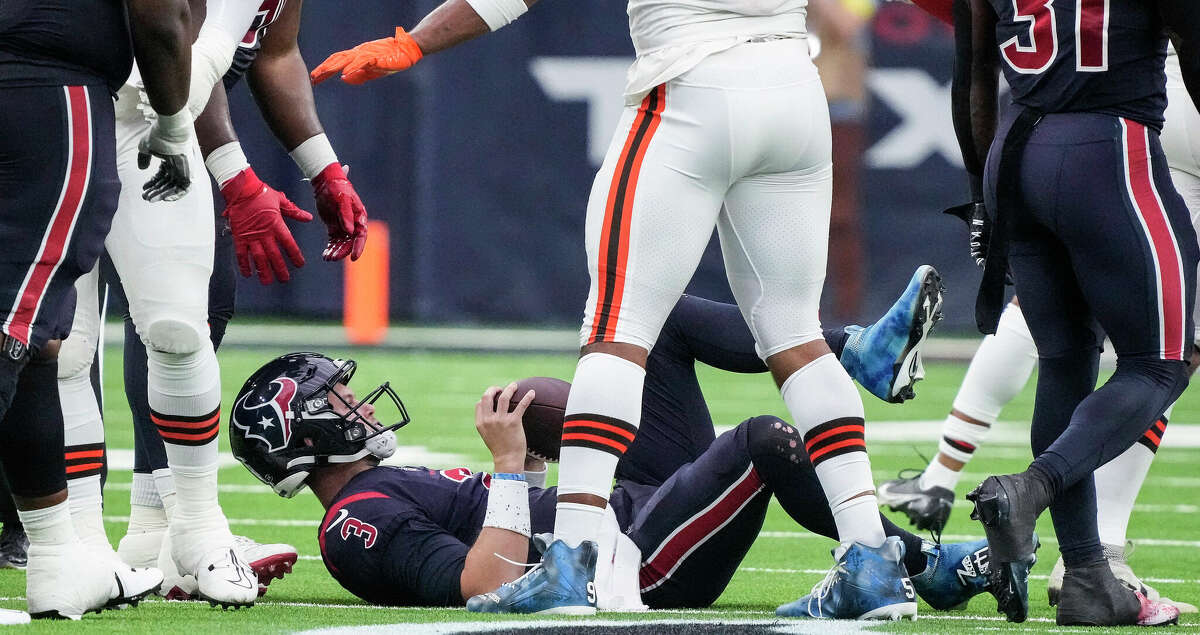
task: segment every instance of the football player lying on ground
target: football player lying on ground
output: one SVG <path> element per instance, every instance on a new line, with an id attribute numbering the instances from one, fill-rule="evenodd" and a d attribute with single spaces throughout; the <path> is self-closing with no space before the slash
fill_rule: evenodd
<path id="1" fill-rule="evenodd" d="M 522 602 L 530 613 L 549 603 L 539 594 L 523 598 L 475 596 L 521 577 L 526 559 L 538 560 L 527 537 L 552 531 L 556 490 L 525 481 L 544 479 L 544 464 L 529 459 L 521 417 L 534 394 L 515 395 L 516 385 L 489 388 L 476 406 L 476 427 L 494 459 L 495 473 L 473 474 L 466 469 L 436 470 L 420 467 L 381 467 L 378 460 L 394 451 L 393 430 L 409 421 L 400 404 L 401 421 L 386 426 L 375 419 L 373 403 L 385 394 L 396 397 L 386 383 L 359 400 L 347 384 L 356 367 L 352 361 L 335 361 L 314 353 L 296 353 L 273 360 L 254 374 L 239 393 L 229 428 L 234 455 L 256 475 L 286 497 L 308 485 L 327 510 L 318 535 L 327 570 L 347 589 L 368 602 L 395 605 L 467 605 L 474 610 L 487 610 L 507 602 Z M 737 307 L 685 296 L 674 309 L 649 360 L 641 433 L 621 462 L 600 551 L 584 550 L 581 562 L 557 542 L 531 576 L 562 576 L 575 595 L 566 609 L 615 608 L 708 606 L 720 596 L 761 529 L 771 495 L 775 495 L 792 518 L 812 531 L 836 539 L 836 529 L 797 430 L 771 415 L 751 418 L 717 438 L 693 368 L 697 360 L 732 372 L 766 372 Z M 900 552 L 911 577 L 891 589 L 873 590 L 881 605 L 856 607 L 860 613 L 896 611 L 890 599 L 898 595 L 915 604 L 917 593 L 936 609 L 949 609 L 988 589 L 987 542 L 933 545 L 883 519 L 890 549 Z M 837 568 L 800 603 L 835 605 L 844 599 L 829 592 Z M 861 360 L 871 350 L 845 348 L 846 356 Z M 846 340 L 840 329 L 828 333 L 833 345 Z M 866 333 L 895 320 L 895 309 Z M 595 588 L 586 585 L 599 554 Z M 533 543 L 540 550 L 551 542 L 540 536 Z"/>

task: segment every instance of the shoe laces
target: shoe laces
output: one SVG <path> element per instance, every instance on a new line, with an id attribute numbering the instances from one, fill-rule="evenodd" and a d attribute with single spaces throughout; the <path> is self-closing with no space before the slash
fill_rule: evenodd
<path id="1" fill-rule="evenodd" d="M 508 558 L 494 551 L 493 555 L 506 562 L 514 565 L 523 567 L 527 569 L 525 573 L 513 581 L 501 584 L 501 588 L 508 587 L 516 587 L 525 579 L 532 575 L 542 567 L 543 562 L 531 563 L 521 563 Z"/>
<path id="2" fill-rule="evenodd" d="M 830 569 L 822 580 L 812 587 L 810 591 L 809 612 L 814 613 L 811 609 L 813 603 L 815 600 L 817 609 L 815 615 L 821 615 L 822 604 L 830 593 L 837 580 L 840 573 L 846 573 L 843 563 L 840 559 Z"/>

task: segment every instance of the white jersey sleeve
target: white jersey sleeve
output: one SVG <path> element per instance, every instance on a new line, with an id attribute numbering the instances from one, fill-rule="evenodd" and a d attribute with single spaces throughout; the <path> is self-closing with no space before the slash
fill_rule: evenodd
<path id="1" fill-rule="evenodd" d="M 206 19 L 192 48 L 192 71 L 188 107 L 194 117 L 198 117 L 205 107 L 213 88 L 229 69 L 232 64 L 239 43 L 249 30 L 260 7 L 260 0 L 208 0 Z"/>

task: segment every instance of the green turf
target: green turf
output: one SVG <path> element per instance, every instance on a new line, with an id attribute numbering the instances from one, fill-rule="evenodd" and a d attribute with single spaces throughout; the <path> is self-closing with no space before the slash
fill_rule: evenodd
<path id="1" fill-rule="evenodd" d="M 425 446 L 430 451 L 462 455 L 470 468 L 488 469 L 487 452 L 472 430 L 473 403 L 488 385 L 536 374 L 570 378 L 575 360 L 569 356 L 531 356 L 359 352 L 343 352 L 360 361 L 356 387 L 391 380 L 406 403 L 413 422 L 400 433 L 401 443 Z M 136 609 L 90 616 L 79 624 L 36 624 L 33 629 L 49 631 L 204 632 L 218 629 L 243 632 L 277 632 L 324 626 L 466 621 L 481 619 L 462 610 L 404 610 L 366 607 L 332 581 L 319 560 L 300 560 L 294 573 L 272 585 L 269 595 L 253 609 L 227 613 L 201 604 L 149 601 Z M 830 563 L 830 540 L 779 535 L 759 539 L 713 611 L 696 614 L 660 613 L 639 616 L 603 614 L 601 619 L 769 619 L 775 606 L 806 593 Z M 295 545 L 303 556 L 317 556 L 316 531 L 312 526 L 249 525 L 238 521 L 283 519 L 319 521 L 322 510 L 307 492 L 294 500 L 279 499 L 264 486 L 261 493 L 222 493 L 221 500 L 235 531 L 263 541 L 282 541 Z M 772 384 L 766 376 L 733 375 L 702 369 L 701 378 L 717 424 L 732 425 L 753 414 L 785 414 Z M 966 367 L 958 364 L 929 364 L 916 401 L 900 406 L 887 405 L 864 393 L 868 420 L 939 419 L 944 416 Z M 1200 604 L 1195 546 L 1141 546 L 1130 559 L 1141 576 L 1184 581 L 1156 583 L 1165 595 Z M 1195 482 L 1200 450 L 1162 450 L 1138 503 L 1200 505 L 1200 489 Z M 963 612 L 940 615 L 923 606 L 919 622 L 880 627 L 887 632 L 960 632 L 971 629 L 1048 631 L 1054 624 L 1035 620 L 1018 627 L 997 620 L 990 598 L 979 597 Z M 119 350 L 108 350 L 106 357 L 107 432 L 110 448 L 132 448 L 131 424 L 122 393 Z M 1135 514 L 1129 530 L 1133 538 L 1200 541 L 1200 516 L 1193 513 Z M 917 439 L 912 443 L 873 444 L 872 462 L 878 478 L 922 464 L 915 451 L 934 452 L 934 441 Z M 272 352 L 227 349 L 220 353 L 227 405 L 243 381 Z M 972 473 L 1016 471 L 1027 463 L 1027 452 L 1012 446 L 984 448 L 969 469 Z M 127 515 L 129 472 L 113 472 L 106 498 L 106 516 Z M 23 609 L 24 573 L 6 569 L 0 572 L 0 605 Z M 1041 577 L 1030 584 L 1033 620 L 1054 618 L 1046 605 L 1045 582 Z M 1200 423 L 1200 399 L 1189 395 L 1175 408 L 1174 423 Z M 1027 420 L 1032 407 L 1032 385 L 1004 412 L 1003 420 Z M 981 535 L 981 529 L 958 507 L 945 533 Z M 803 532 L 774 505 L 764 528 L 770 532 Z M 258 484 L 238 466 L 220 472 L 223 484 Z M 1054 542 L 1043 548 L 1034 575 L 1047 575 L 1057 555 Z M 107 528 L 114 545 L 123 533 L 123 523 L 110 521 Z M 1047 518 L 1038 528 L 1042 536 L 1054 536 Z M 1184 625 L 1200 628 L 1200 618 L 1185 616 Z M 972 484 L 964 480 L 959 489 L 960 497 Z"/>

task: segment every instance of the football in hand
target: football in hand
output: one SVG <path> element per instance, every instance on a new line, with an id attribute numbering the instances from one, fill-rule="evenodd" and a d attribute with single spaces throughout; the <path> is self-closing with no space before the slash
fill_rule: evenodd
<path id="1" fill-rule="evenodd" d="M 535 391 L 535 397 L 524 413 L 522 421 L 526 437 L 528 455 L 549 462 L 558 462 L 565 408 L 571 384 L 560 379 L 544 377 L 531 377 L 517 381 L 518 387 L 511 401 L 510 413 L 529 390 Z"/>

